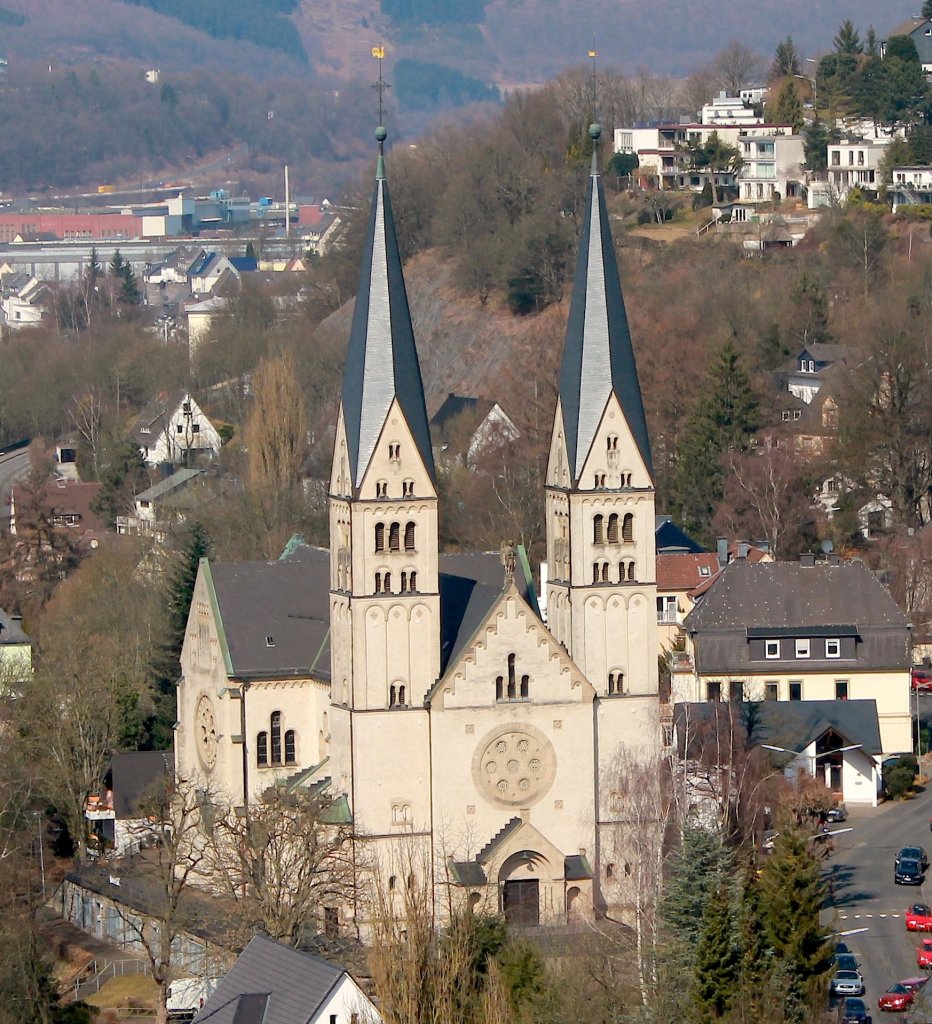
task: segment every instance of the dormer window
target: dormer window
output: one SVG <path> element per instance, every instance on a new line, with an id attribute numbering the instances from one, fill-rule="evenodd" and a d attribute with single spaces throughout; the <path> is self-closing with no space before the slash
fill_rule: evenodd
<path id="1" fill-rule="evenodd" d="M 807 638 L 803 638 L 795 640 L 795 652 L 796 658 L 807 659 L 810 657 L 810 640 Z"/>
<path id="2" fill-rule="evenodd" d="M 267 635 L 265 639 L 267 648 L 271 648 L 275 646 L 275 642 L 273 637 L 271 635 Z"/>
<path id="3" fill-rule="evenodd" d="M 841 658 L 841 652 L 840 639 L 836 638 L 829 638 L 825 640 L 825 658 Z"/>
<path id="4" fill-rule="evenodd" d="M 780 655 L 780 640 L 777 639 L 773 640 L 765 640 L 765 659 L 779 659 Z"/>

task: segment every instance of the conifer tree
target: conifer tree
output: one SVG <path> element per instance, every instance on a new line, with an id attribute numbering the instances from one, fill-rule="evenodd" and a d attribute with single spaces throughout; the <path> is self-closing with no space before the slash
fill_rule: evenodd
<path id="1" fill-rule="evenodd" d="M 803 125 L 803 110 L 795 82 L 792 78 L 788 78 L 782 86 L 775 102 L 771 119 L 775 124 L 791 124 L 794 133 L 798 133 Z"/>
<path id="2" fill-rule="evenodd" d="M 871 25 L 868 30 L 864 46 L 864 52 L 869 57 L 875 57 L 879 56 L 879 44 L 874 27 Z M 932 0 L 927 0 L 927 2 L 932 3 Z"/>
<path id="3" fill-rule="evenodd" d="M 119 300 L 125 304 L 132 305 L 138 304 L 140 300 L 140 292 L 136 276 L 130 264 L 125 262 L 121 276 L 121 283 Z"/>
<path id="4" fill-rule="evenodd" d="M 712 894 L 732 867 L 732 853 L 724 846 L 721 836 L 718 832 L 694 825 L 687 825 L 683 830 L 680 848 L 672 860 L 662 911 L 663 920 L 686 956 L 693 957 L 702 933 L 706 909 Z"/>
<path id="5" fill-rule="evenodd" d="M 863 48 L 859 34 L 851 19 L 846 19 L 839 28 L 838 34 L 834 37 L 833 44 L 837 53 L 855 55 L 862 54 Z"/>
<path id="6" fill-rule="evenodd" d="M 932 19 L 932 0 L 924 0 L 924 2 L 921 11 L 923 17 L 927 19 Z"/>
<path id="7" fill-rule="evenodd" d="M 767 945 L 773 952 L 775 969 L 787 980 L 787 1018 L 801 1020 L 807 1016 L 807 1010 L 821 994 L 819 981 L 832 964 L 832 950 L 829 931 L 820 924 L 820 909 L 825 895 L 818 865 L 807 837 L 789 825 L 775 839 L 774 852 L 764 864 L 760 878 L 761 924 Z"/>
<path id="8" fill-rule="evenodd" d="M 731 893 L 727 878 L 720 878 L 708 901 L 703 921 L 703 930 L 696 954 L 696 962 L 693 977 L 693 998 L 698 1022 L 714 1022 L 725 1016 L 736 994 L 739 974 L 739 957 L 734 938 L 732 923 Z"/>
<path id="9" fill-rule="evenodd" d="M 698 401 L 685 424 L 674 473 L 673 497 L 682 527 L 697 537 L 709 540 L 713 513 L 724 492 L 723 460 L 727 454 L 747 449 L 751 435 L 758 426 L 758 401 L 733 339 L 728 339 L 709 368 Z"/>
<path id="10" fill-rule="evenodd" d="M 778 43 L 775 52 L 774 60 L 771 70 L 771 76 L 773 80 L 800 74 L 800 61 L 792 38 L 788 35 L 785 40 Z"/>

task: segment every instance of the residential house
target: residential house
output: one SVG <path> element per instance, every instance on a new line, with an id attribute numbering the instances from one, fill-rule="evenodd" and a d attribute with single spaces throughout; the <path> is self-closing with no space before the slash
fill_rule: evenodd
<path id="1" fill-rule="evenodd" d="M 666 553 L 695 553 L 704 552 L 705 548 L 688 535 L 685 531 L 674 522 L 672 516 L 657 514 L 655 518 L 655 548 L 657 554 Z"/>
<path id="2" fill-rule="evenodd" d="M 932 166 L 893 167 L 892 174 L 892 181 L 889 191 L 892 198 L 894 213 L 901 206 L 932 204 Z"/>
<path id="3" fill-rule="evenodd" d="M 835 200 L 840 202 L 846 199 L 853 188 L 875 191 L 881 186 L 881 170 L 880 166 L 890 140 L 886 139 L 867 140 L 863 139 L 848 139 L 828 146 L 827 155 L 827 175 L 831 193 Z"/>
<path id="4" fill-rule="evenodd" d="M 729 96 L 722 90 L 716 97 L 702 107 L 700 117 L 702 124 L 715 127 L 741 125 L 745 126 L 760 125 L 764 123 L 764 119 L 755 115 L 750 105 L 745 105 L 745 101 L 741 97 Z"/>
<path id="5" fill-rule="evenodd" d="M 514 423 L 497 402 L 488 399 L 457 395 L 451 391 L 430 420 L 430 426 L 435 452 L 440 459 L 460 459 L 467 465 L 473 465 L 480 455 L 503 446 L 517 439 L 520 433 Z"/>
<path id="6" fill-rule="evenodd" d="M 253 937 L 194 1019 L 196 1024 L 378 1024 L 381 1019 L 374 1005 L 346 969 L 260 934 Z"/>
<path id="7" fill-rule="evenodd" d="M 792 779 L 804 773 L 823 782 L 836 801 L 847 805 L 876 806 L 882 786 L 882 749 L 877 703 L 874 699 L 846 700 L 816 700 L 796 702 L 765 702 L 756 708 L 750 733 L 748 729 L 748 705 L 740 703 L 680 703 L 675 706 L 673 719 L 676 751 L 690 781 L 691 798 L 699 802 L 714 795 L 703 791 L 703 783 L 715 777 L 715 771 L 726 771 L 734 767 L 720 762 L 721 752 L 733 750 L 736 739 L 741 748 L 766 750 L 776 773 Z"/>
<path id="8" fill-rule="evenodd" d="M 899 24 L 889 34 L 880 44 L 881 56 L 885 56 L 888 39 L 895 36 L 904 35 L 910 38 L 916 47 L 923 70 L 927 73 L 932 73 L 932 20 L 916 15 Z"/>
<path id="9" fill-rule="evenodd" d="M 194 481 L 205 473 L 202 469 L 184 467 L 134 497 L 134 514 L 116 517 L 117 534 L 134 534 L 154 537 L 158 543 L 164 541 L 167 528 L 182 517 L 187 506 L 182 497 Z"/>
<path id="10" fill-rule="evenodd" d="M 197 457 L 212 457 L 219 453 L 222 441 L 218 432 L 189 392 L 181 390 L 171 393 L 161 393 L 149 403 L 140 415 L 133 430 L 133 438 L 139 446 L 145 462 L 152 466 L 168 463 L 178 463 L 189 467 Z"/>
<path id="11" fill-rule="evenodd" d="M 827 343 L 808 343 L 777 373 L 777 381 L 781 389 L 784 389 L 806 404 L 810 404 L 818 394 L 827 381 L 831 380 L 838 372 L 847 369 L 850 350 L 845 346 Z"/>
<path id="12" fill-rule="evenodd" d="M 65 479 L 50 479 L 45 485 L 41 498 L 42 505 L 47 512 L 54 528 L 71 533 L 81 547 L 96 548 L 108 531 L 104 522 L 92 509 L 92 503 L 99 493 L 101 484 L 92 482 L 83 482 Z M 10 505 L 10 531 L 13 536 L 21 537 L 31 529 L 27 522 L 28 516 L 25 512 L 33 500 L 23 484 L 13 484 Z"/>
<path id="13" fill-rule="evenodd" d="M 170 749 L 161 751 L 136 751 L 113 754 L 103 780 L 100 793 L 89 796 L 85 808 L 85 816 L 93 840 L 91 848 L 96 854 L 109 854 L 116 857 L 130 856 L 156 843 L 160 827 L 153 824 L 153 809 L 164 796 L 171 781 L 174 767 L 173 753 Z"/>
<path id="14" fill-rule="evenodd" d="M 221 290 L 227 282 L 232 280 L 239 281 L 242 274 L 256 272 L 258 268 L 257 260 L 253 257 L 228 257 L 217 252 L 203 251 L 188 269 L 188 280 L 191 292 L 196 296 L 208 295 L 216 290 Z"/>
<path id="15" fill-rule="evenodd" d="M 842 561 L 834 555 L 821 562 L 812 555 L 803 555 L 798 562 L 751 562 L 739 558 L 726 567 L 706 589 L 683 623 L 687 634 L 686 657 L 673 667 L 672 689 L 674 702 L 766 700 L 787 701 L 876 700 L 884 754 L 912 748 L 912 722 L 910 710 L 910 638 L 908 621 L 889 593 L 861 560 Z"/>
<path id="16" fill-rule="evenodd" d="M 0 696 L 8 696 L 16 692 L 20 685 L 28 680 L 32 673 L 32 640 L 22 629 L 22 616 L 9 614 L 0 608 Z"/>
<path id="17" fill-rule="evenodd" d="M 762 129 L 743 134 L 740 140 L 741 155 L 744 162 L 737 176 L 739 192 L 739 201 L 746 203 L 761 203 L 779 199 L 799 197 L 802 193 L 802 185 L 805 179 L 803 168 L 805 163 L 804 141 L 802 136 L 787 133 L 782 127 L 765 133 Z"/>
<path id="18" fill-rule="evenodd" d="M 223 315 L 229 304 L 229 300 L 222 296 L 212 296 L 206 299 L 193 301 L 185 304 L 183 308 L 187 323 L 189 355 L 193 356 L 201 344 L 209 335 L 213 324 Z"/>
<path id="19" fill-rule="evenodd" d="M 144 279 L 147 284 L 163 285 L 168 284 L 187 284 L 192 267 L 206 255 L 206 250 L 198 246 L 181 246 L 174 250 L 158 263 L 147 265 L 144 274 Z"/>
<path id="20" fill-rule="evenodd" d="M 15 330 L 41 324 L 51 303 L 52 293 L 48 285 L 30 274 L 21 272 L 4 276 L 0 280 L 0 308 L 2 312 L 4 326 Z"/>
<path id="21" fill-rule="evenodd" d="M 325 200 L 322 204 L 300 205 L 295 230 L 304 243 L 307 252 L 322 256 L 333 246 L 338 243 L 345 227 L 342 216 Z"/>

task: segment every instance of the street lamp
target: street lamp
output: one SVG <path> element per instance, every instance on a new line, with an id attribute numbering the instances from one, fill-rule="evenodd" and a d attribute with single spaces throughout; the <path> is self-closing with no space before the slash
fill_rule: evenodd
<path id="1" fill-rule="evenodd" d="M 805 80 L 811 84 L 812 89 L 813 103 L 814 118 L 817 122 L 818 118 L 817 85 L 815 76 L 800 74 L 794 74 L 793 77 L 801 80 Z"/>

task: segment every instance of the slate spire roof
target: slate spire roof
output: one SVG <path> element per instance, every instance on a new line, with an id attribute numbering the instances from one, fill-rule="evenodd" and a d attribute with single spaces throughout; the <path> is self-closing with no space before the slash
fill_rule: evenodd
<path id="1" fill-rule="evenodd" d="M 597 141 L 601 133 L 599 125 L 592 125 L 589 131 L 595 144 L 582 235 L 580 240 L 560 378 L 560 396 L 569 464 L 574 482 L 579 480 L 610 396 L 614 391 L 648 471 L 652 473 L 652 462 L 646 421 L 601 179 L 597 163 Z"/>
<path id="2" fill-rule="evenodd" d="M 434 480 L 434 468 L 425 398 L 404 281 L 392 210 L 384 172 L 383 145 L 386 131 L 380 127 L 376 133 L 379 143 L 379 158 L 367 237 L 349 342 L 342 392 L 342 404 L 353 485 L 359 487 L 370 462 L 393 401 L 397 400 L 428 473 Z"/>

